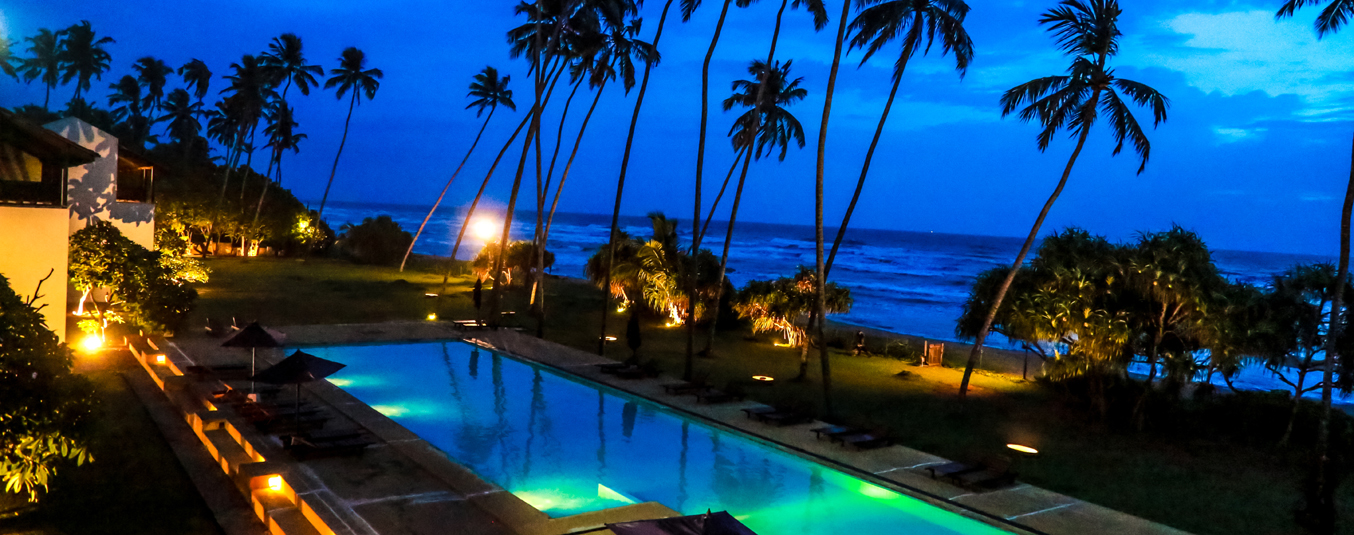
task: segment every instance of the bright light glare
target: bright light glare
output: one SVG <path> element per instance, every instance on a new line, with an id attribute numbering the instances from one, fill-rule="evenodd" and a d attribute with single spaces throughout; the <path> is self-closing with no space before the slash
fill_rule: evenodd
<path id="1" fill-rule="evenodd" d="M 267 481 L 267 485 L 270 490 L 275 491 L 282 491 L 282 477 L 279 475 L 273 475 L 268 477 Z"/>
<path id="2" fill-rule="evenodd" d="M 436 313 L 431 313 L 427 315 L 426 319 L 429 321 L 436 321 L 438 317 Z"/>
<path id="3" fill-rule="evenodd" d="M 491 221 L 486 219 L 477 219 L 472 225 L 472 231 L 475 237 L 482 241 L 487 242 L 495 240 L 499 231 L 498 225 Z"/>
<path id="4" fill-rule="evenodd" d="M 82 349 L 88 352 L 95 352 L 102 348 L 103 342 L 102 337 L 92 335 L 84 338 L 80 343 Z"/>
<path id="5" fill-rule="evenodd" d="M 156 364 L 160 364 L 161 365 L 165 364 L 166 360 L 166 359 L 165 355 L 161 354 L 157 354 L 156 356 L 155 354 L 155 360 Z"/>
<path id="6" fill-rule="evenodd" d="M 1007 444 L 1008 448 L 1019 452 L 1033 455 L 1039 453 L 1037 449 L 1028 446 L 1017 444 Z"/>

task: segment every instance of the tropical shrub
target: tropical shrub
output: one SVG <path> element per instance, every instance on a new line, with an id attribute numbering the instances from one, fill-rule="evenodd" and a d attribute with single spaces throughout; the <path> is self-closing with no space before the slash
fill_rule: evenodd
<path id="1" fill-rule="evenodd" d="M 98 221 L 75 233 L 70 237 L 69 274 L 71 283 L 87 297 L 94 288 L 106 289 L 107 308 L 94 307 L 101 331 L 114 323 L 127 323 L 153 332 L 171 332 L 178 329 L 194 305 L 197 295 L 186 283 L 206 280 L 208 271 L 193 259 L 150 251 L 123 236 L 110 222 Z"/>
<path id="2" fill-rule="evenodd" d="M 29 501 L 36 501 L 41 493 L 46 491 L 50 478 L 60 466 L 71 461 L 79 465 L 93 460 L 87 448 L 83 428 L 92 408 L 92 390 L 86 379 L 71 372 L 72 360 L 68 349 L 58 342 L 57 336 L 45 327 L 43 318 L 31 302 L 24 302 L 11 288 L 8 280 L 0 275 L 0 476 L 7 492 L 27 495 Z"/>
<path id="3" fill-rule="evenodd" d="M 343 254 L 357 262 L 367 264 L 389 265 L 398 262 L 413 239 L 412 235 L 403 229 L 388 215 L 380 215 L 375 218 L 365 218 L 361 225 L 345 224 L 340 230 L 344 233 L 339 237 L 338 244 Z"/>
<path id="4" fill-rule="evenodd" d="M 535 242 L 523 240 L 509 243 L 506 253 L 506 257 L 503 264 L 504 272 L 504 285 L 509 286 L 515 278 L 532 275 L 536 272 L 537 262 Z M 471 262 L 471 267 L 481 281 L 492 279 L 492 273 L 497 257 L 499 247 L 497 242 L 488 242 Z M 544 266 L 547 270 L 554 265 L 555 255 L 547 249 L 544 253 Z"/>

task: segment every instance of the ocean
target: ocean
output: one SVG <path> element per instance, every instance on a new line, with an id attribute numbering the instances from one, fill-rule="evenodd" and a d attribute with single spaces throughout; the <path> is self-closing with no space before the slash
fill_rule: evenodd
<path id="1" fill-rule="evenodd" d="M 855 303 L 850 313 L 831 316 L 833 320 L 936 340 L 956 340 L 954 327 L 975 275 L 990 268 L 1009 266 L 1024 240 L 1017 238 L 868 229 L 849 229 L 829 279 L 850 289 Z M 769 279 L 793 274 L 799 265 L 814 265 L 813 226 L 741 222 L 736 227 L 729 258 L 730 280 L 738 287 L 753 279 Z M 552 226 L 548 248 L 556 256 L 552 274 L 582 278 L 585 261 L 607 241 L 610 215 L 558 213 Z M 1265 286 L 1272 277 L 1299 263 L 1334 262 L 1334 257 L 1245 251 L 1213 250 L 1215 263 L 1226 278 Z M 326 211 L 326 220 L 336 231 L 344 222 L 360 223 L 363 218 L 387 213 L 404 228 L 414 233 L 425 215 L 427 207 L 336 203 Z M 439 209 L 416 244 L 415 253 L 444 256 L 449 255 L 464 212 L 457 209 Z M 536 213 L 523 211 L 515 217 L 511 231 L 512 239 L 531 239 Z M 652 233 L 648 217 L 621 217 L 621 228 L 632 236 L 649 237 Z M 720 254 L 727 222 L 714 221 L 702 246 Z M 468 231 L 457 258 L 470 259 L 484 244 Z M 690 219 L 680 219 L 677 230 L 682 241 L 690 243 Z M 835 228 L 826 236 L 830 244 Z"/>

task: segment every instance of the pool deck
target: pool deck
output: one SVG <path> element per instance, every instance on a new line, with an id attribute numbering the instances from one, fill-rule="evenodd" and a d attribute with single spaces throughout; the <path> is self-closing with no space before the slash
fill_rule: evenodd
<path id="1" fill-rule="evenodd" d="M 562 535 L 570 533 L 611 534 L 602 524 L 678 514 L 660 504 L 650 502 L 553 520 L 508 492 L 479 478 L 409 431 L 337 387 L 323 381 L 304 385 L 304 397 L 336 414 L 338 422 L 325 428 L 362 427 L 378 439 L 363 455 L 295 462 L 275 437 L 259 434 L 243 422 L 234 422 L 242 439 L 255 446 L 267 462 L 237 470 L 243 473 L 278 472 L 295 491 L 294 503 L 306 502 L 325 527 L 312 532 L 344 534 L 444 533 L 453 525 L 457 533 L 482 534 Z M 280 328 L 288 335 L 287 345 L 332 345 L 358 343 L 467 339 L 707 420 L 714 425 L 738 430 L 781 447 L 951 510 L 1015 532 L 1060 535 L 1103 533 L 1152 535 L 1185 534 L 1179 530 L 1022 483 L 994 491 L 975 493 L 928 477 L 924 468 L 949 461 L 902 445 L 856 452 L 816 439 L 809 429 L 825 424 L 820 422 L 778 427 L 747 419 L 741 410 L 758 403 L 699 404 L 689 396 L 665 395 L 661 385 L 676 382 L 672 377 L 628 380 L 601 374 L 595 366 L 612 360 L 511 331 L 461 332 L 442 322 L 400 322 L 378 324 L 299 326 Z M 175 340 L 166 348 L 171 360 L 187 364 L 238 364 L 248 353 L 219 347 L 220 339 L 190 337 Z M 260 366 L 282 359 L 280 350 L 259 350 Z M 182 389 L 165 388 L 172 398 L 181 395 Z M 193 403 L 178 399 L 179 407 Z"/>

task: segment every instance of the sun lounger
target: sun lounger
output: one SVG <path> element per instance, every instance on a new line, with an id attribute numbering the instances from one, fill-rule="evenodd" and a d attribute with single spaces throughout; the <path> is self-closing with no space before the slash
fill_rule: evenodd
<path id="1" fill-rule="evenodd" d="M 328 415 L 316 415 L 310 416 L 279 418 L 253 423 L 260 432 L 277 435 L 297 434 L 323 428 L 330 418 Z"/>
<path id="2" fill-rule="evenodd" d="M 452 323 L 457 327 L 463 330 L 479 330 L 483 329 L 487 326 L 484 322 L 477 320 L 454 320 Z"/>
<path id="3" fill-rule="evenodd" d="M 214 338 L 224 337 L 228 332 L 226 326 L 219 320 L 214 320 L 208 317 L 204 331 L 207 335 Z"/>
<path id="4" fill-rule="evenodd" d="M 721 403 L 743 399 L 742 396 L 713 389 L 707 389 L 694 394 L 698 402 L 709 403 Z"/>
<path id="5" fill-rule="evenodd" d="M 892 441 L 881 435 L 865 432 L 867 433 L 858 433 L 839 436 L 835 439 L 845 447 L 852 447 L 860 450 L 873 449 L 886 446 L 891 445 Z"/>
<path id="6" fill-rule="evenodd" d="M 681 395 L 692 394 L 707 387 L 701 384 L 690 382 L 684 382 L 682 383 L 666 384 L 662 386 L 666 393 L 673 395 Z"/>
<path id="7" fill-rule="evenodd" d="M 776 408 L 768 406 L 758 406 L 756 407 L 742 408 L 741 411 L 749 418 L 756 418 L 762 415 L 777 412 Z"/>
<path id="8" fill-rule="evenodd" d="M 849 434 L 853 434 L 863 432 L 863 430 L 848 426 L 843 426 L 831 425 L 810 430 L 815 434 L 816 438 L 820 439 L 825 436 L 831 440 L 835 441 L 835 437 Z"/>
<path id="9" fill-rule="evenodd" d="M 985 461 L 980 469 L 950 476 L 950 479 L 960 486 L 971 489 L 993 488 L 1014 483 L 1015 473 L 1011 471 L 1011 459 L 1004 457 L 994 457 Z"/>
<path id="10" fill-rule="evenodd" d="M 757 415 L 757 419 L 765 423 L 778 426 L 784 426 L 797 424 L 807 422 L 811 420 L 811 416 L 803 411 L 791 411 L 778 410 L 773 412 Z"/>
<path id="11" fill-rule="evenodd" d="M 933 479 L 947 479 L 969 473 L 983 470 L 993 458 L 986 458 L 979 462 L 951 462 L 926 468 Z"/>
<path id="12" fill-rule="evenodd" d="M 313 458 L 352 455 L 360 454 L 374 442 L 366 438 L 359 436 L 330 440 L 307 439 L 301 436 L 293 436 L 289 442 L 288 448 L 294 457 L 301 460 Z"/>

